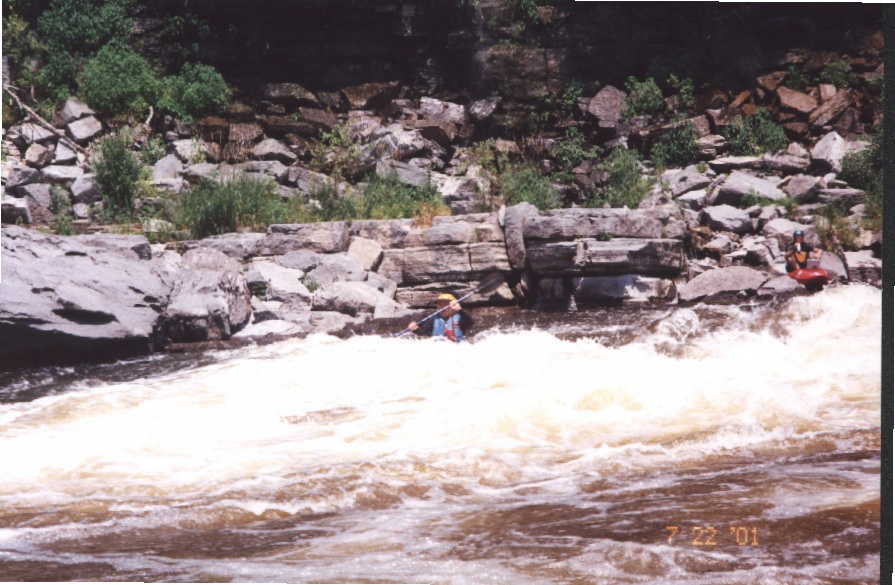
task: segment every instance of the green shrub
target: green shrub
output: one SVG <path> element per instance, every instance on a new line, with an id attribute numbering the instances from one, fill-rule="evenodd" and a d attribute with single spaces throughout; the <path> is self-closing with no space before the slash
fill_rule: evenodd
<path id="1" fill-rule="evenodd" d="M 667 82 L 676 92 L 683 109 L 688 110 L 692 109 L 695 104 L 695 90 L 693 81 L 688 78 L 679 78 L 673 73 L 668 76 Z"/>
<path id="2" fill-rule="evenodd" d="M 114 44 L 105 45 L 93 58 L 88 60 L 79 78 L 80 93 L 92 107 L 111 115 L 128 114 L 144 114 L 150 105 L 155 103 L 160 89 L 160 82 L 150 64 L 141 56 L 128 48 Z"/>
<path id="3" fill-rule="evenodd" d="M 627 119 L 642 115 L 653 115 L 661 113 L 665 108 L 665 104 L 661 90 L 656 84 L 653 78 L 649 77 L 640 82 L 636 77 L 631 76 L 627 78 L 625 85 L 628 93 L 623 112 L 623 117 Z"/>
<path id="4" fill-rule="evenodd" d="M 148 166 L 152 166 L 165 156 L 166 152 L 166 147 L 163 139 L 158 136 L 151 136 L 145 141 L 140 150 L 139 156 L 141 164 Z"/>
<path id="5" fill-rule="evenodd" d="M 222 182 L 207 180 L 203 181 L 181 197 L 178 215 L 179 223 L 188 229 L 195 237 L 199 238 L 236 231 L 239 227 L 260 228 L 282 220 L 285 215 L 285 208 L 277 193 L 274 182 L 239 176 Z"/>
<path id="6" fill-rule="evenodd" d="M 109 219 L 114 219 L 123 216 L 131 217 L 133 210 L 133 201 L 141 174 L 141 167 L 135 156 L 130 152 L 129 147 L 131 140 L 130 133 L 126 130 L 110 136 L 102 140 L 99 151 L 93 162 L 93 168 L 96 175 L 96 180 L 103 194 L 104 200 L 104 211 Z"/>
<path id="7" fill-rule="evenodd" d="M 848 87 L 851 77 L 851 64 L 847 61 L 843 59 L 839 59 L 826 65 L 819 75 L 822 82 L 832 84 L 838 87 Z"/>
<path id="8" fill-rule="evenodd" d="M 639 204 L 649 193 L 652 183 L 644 174 L 636 151 L 623 148 L 616 148 L 611 153 L 598 167 L 609 174 L 609 180 L 595 192 L 588 202 L 591 207 L 600 207 L 608 203 L 610 207 L 623 207 L 636 208 Z"/>
<path id="9" fill-rule="evenodd" d="M 54 185 L 50 190 L 50 210 L 53 214 L 53 218 L 50 226 L 54 233 L 61 235 L 71 235 L 73 232 L 73 217 L 72 206 L 68 194 L 65 189 Z"/>
<path id="10" fill-rule="evenodd" d="M 748 155 L 759 154 L 763 152 L 774 152 L 785 148 L 789 142 L 784 129 L 774 122 L 767 111 L 763 109 L 759 109 L 754 116 L 738 116 L 732 123 L 721 130 L 722 135 L 726 138 L 732 154 L 737 155 Z"/>
<path id="11" fill-rule="evenodd" d="M 38 34 L 52 51 L 59 50 L 84 54 L 94 51 L 111 41 L 125 41 L 130 33 L 133 23 L 127 12 L 131 2 L 127 0 L 96 1 L 92 0 L 53 0 L 48 9 L 43 12 L 38 19 Z"/>
<path id="12" fill-rule="evenodd" d="M 557 160 L 562 171 L 570 171 L 579 165 L 583 160 L 594 158 L 599 156 L 601 150 L 599 146 L 595 146 L 587 147 L 585 138 L 579 129 L 575 127 L 571 127 L 566 130 L 565 137 L 557 141 L 552 150 L 553 157 Z"/>
<path id="13" fill-rule="evenodd" d="M 559 194 L 548 178 L 542 175 L 538 169 L 531 165 L 516 165 L 505 171 L 501 177 L 501 192 L 507 206 L 522 202 L 528 202 L 543 210 L 561 207 L 562 202 Z"/>
<path id="14" fill-rule="evenodd" d="M 188 120 L 222 110 L 230 103 L 231 92 L 221 75 L 214 67 L 201 64 L 185 64 L 178 75 L 170 76 L 164 80 L 162 95 L 158 105 L 160 110 L 168 112 L 181 119 Z"/>
<path id="15" fill-rule="evenodd" d="M 788 88 L 801 91 L 807 88 L 810 83 L 810 79 L 808 77 L 802 70 L 791 64 L 788 68 L 787 72 L 783 80 L 782 85 Z"/>
<path id="16" fill-rule="evenodd" d="M 848 153 L 843 159 L 842 168 L 839 178 L 854 187 L 864 190 L 866 194 L 865 203 L 865 218 L 869 228 L 877 229 L 881 226 L 882 220 L 883 182 L 881 133 L 877 133 L 871 139 L 870 145 L 862 151 Z"/>
<path id="17" fill-rule="evenodd" d="M 363 167 L 360 162 L 360 146 L 355 142 L 350 133 L 350 128 L 347 123 L 340 123 L 330 130 L 323 132 L 319 141 L 311 146 L 311 159 L 309 166 L 315 170 L 328 174 L 338 181 L 346 180 L 357 177 L 361 172 Z"/>
<path id="18" fill-rule="evenodd" d="M 691 123 L 685 121 L 660 137 L 658 141 L 653 145 L 650 154 L 654 164 L 658 168 L 665 168 L 671 166 L 685 166 L 693 162 L 699 156 L 699 150 L 696 143 L 696 133 Z"/>

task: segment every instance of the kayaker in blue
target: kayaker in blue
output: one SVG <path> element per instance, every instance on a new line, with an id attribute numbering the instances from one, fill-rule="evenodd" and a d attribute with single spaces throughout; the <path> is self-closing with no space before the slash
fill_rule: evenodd
<path id="1" fill-rule="evenodd" d="M 436 308 L 445 309 L 432 320 L 431 337 L 444 338 L 455 342 L 459 342 L 463 340 L 462 322 L 461 313 L 462 308 L 453 295 L 445 293 L 438 296 L 436 303 Z M 416 322 L 412 322 L 408 325 L 408 329 L 415 332 L 420 328 Z"/>

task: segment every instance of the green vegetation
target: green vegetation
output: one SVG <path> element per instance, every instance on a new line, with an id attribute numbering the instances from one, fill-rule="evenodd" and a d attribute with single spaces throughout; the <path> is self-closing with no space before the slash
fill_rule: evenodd
<path id="1" fill-rule="evenodd" d="M 92 58 L 87 61 L 78 80 L 80 92 L 89 104 L 100 111 L 113 115 L 145 113 L 156 100 L 160 92 L 160 82 L 152 67 L 143 57 L 126 47 L 115 44 L 110 44 L 105 46 Z"/>
<path id="2" fill-rule="evenodd" d="M 609 173 L 609 180 L 593 194 L 587 203 L 592 207 L 602 207 L 605 203 L 612 207 L 623 207 L 636 208 L 643 199 L 648 195 L 651 188 L 651 181 L 643 174 L 638 155 L 636 151 L 623 148 L 616 148 L 611 153 L 601 164 L 599 168 Z"/>
<path id="3" fill-rule="evenodd" d="M 759 154 L 763 152 L 775 152 L 786 147 L 788 143 L 788 139 L 783 129 L 771 119 L 770 114 L 764 109 L 759 109 L 754 116 L 739 116 L 728 126 L 721 130 L 722 135 L 727 139 L 732 155 L 748 155 Z"/>
<path id="4" fill-rule="evenodd" d="M 598 157 L 602 151 L 599 146 L 587 147 L 585 138 L 579 129 L 575 127 L 571 127 L 566 130 L 566 134 L 564 138 L 558 140 L 552 150 L 552 154 L 560 166 L 560 173 L 567 175 L 584 160 Z"/>
<path id="5" fill-rule="evenodd" d="M 348 124 L 343 122 L 329 130 L 322 133 L 319 141 L 311 147 L 311 160 L 309 166 L 313 169 L 330 175 L 338 182 L 358 177 L 363 168 L 360 162 L 361 148 L 354 140 L 350 133 L 350 128 Z"/>
<path id="6" fill-rule="evenodd" d="M 232 94 L 221 75 L 211 66 L 200 64 L 189 63 L 184 65 L 179 74 L 166 78 L 163 83 L 162 96 L 158 103 L 159 108 L 183 120 L 189 120 L 224 109 L 229 104 Z"/>
<path id="7" fill-rule="evenodd" d="M 628 119 L 643 115 L 654 115 L 663 112 L 665 108 L 665 104 L 661 90 L 651 77 L 645 78 L 642 82 L 632 76 L 627 78 L 625 86 L 628 93 L 623 112 L 623 118 Z"/>
<path id="8" fill-rule="evenodd" d="M 821 209 L 820 214 L 815 223 L 817 233 L 823 249 L 837 252 L 843 249 L 855 249 L 856 240 L 859 234 L 857 227 L 850 222 L 843 211 L 834 205 L 827 205 Z"/>
<path id="9" fill-rule="evenodd" d="M 746 208 L 758 205 L 762 207 L 770 205 L 780 206 L 785 208 L 787 214 L 791 214 L 799 204 L 795 199 L 788 197 L 780 199 L 773 199 L 761 196 L 754 192 L 746 194 L 741 200 L 740 206 Z"/>
<path id="10" fill-rule="evenodd" d="M 787 69 L 787 72 L 783 80 L 782 85 L 788 88 L 801 91 L 807 88 L 811 81 L 805 73 L 794 65 L 790 64 Z"/>
<path id="11" fill-rule="evenodd" d="M 145 141 L 140 150 L 139 156 L 141 164 L 148 166 L 152 166 L 165 156 L 166 148 L 164 141 L 160 136 L 151 136 Z"/>
<path id="12" fill-rule="evenodd" d="M 53 218 L 50 226 L 53 232 L 59 235 L 71 235 L 73 232 L 73 217 L 72 206 L 67 191 L 61 187 L 53 186 L 50 190 L 50 210 L 53 214 Z"/>
<path id="13" fill-rule="evenodd" d="M 838 177 L 850 185 L 865 191 L 866 195 L 865 204 L 865 217 L 868 228 L 879 229 L 882 223 L 883 199 L 882 144 L 882 133 L 880 132 L 872 137 L 869 146 L 863 150 L 847 154 L 843 160 L 842 166 L 843 170 Z"/>
<path id="14" fill-rule="evenodd" d="M 678 97 L 680 105 L 684 110 L 691 110 L 695 104 L 695 90 L 693 81 L 688 78 L 679 78 L 673 73 L 668 76 L 667 82 L 670 87 L 674 89 Z"/>
<path id="15" fill-rule="evenodd" d="M 260 228 L 279 221 L 283 216 L 283 205 L 276 191 L 275 184 L 270 180 L 261 180 L 240 176 L 229 180 L 219 181 L 204 180 L 181 197 L 179 211 L 179 222 L 187 228 L 193 236 L 199 238 L 236 231 L 240 227 Z"/>
<path id="16" fill-rule="evenodd" d="M 507 206 L 522 202 L 527 202 L 535 205 L 538 209 L 545 210 L 561 207 L 562 203 L 560 196 L 548 177 L 543 176 L 535 166 L 528 164 L 512 166 L 501 175 L 500 184 L 500 189 Z"/>
<path id="17" fill-rule="evenodd" d="M 839 59 L 827 64 L 821 72 L 819 78 L 821 82 L 832 84 L 840 88 L 849 86 L 851 79 L 851 64 L 847 61 L 843 59 Z"/>
<path id="18" fill-rule="evenodd" d="M 103 194 L 104 200 L 104 211 L 109 219 L 114 220 L 123 217 L 132 217 L 134 198 L 141 175 L 141 167 L 136 157 L 130 152 L 129 147 L 131 140 L 130 132 L 126 129 L 118 133 L 104 138 L 100 144 L 99 154 L 93 159 L 93 168 L 96 175 L 96 180 Z"/>
<path id="19" fill-rule="evenodd" d="M 691 123 L 685 122 L 678 125 L 668 132 L 661 136 L 651 149 L 650 155 L 655 167 L 659 169 L 674 166 L 685 166 L 693 162 L 698 156 L 699 152 L 696 142 L 696 133 Z"/>

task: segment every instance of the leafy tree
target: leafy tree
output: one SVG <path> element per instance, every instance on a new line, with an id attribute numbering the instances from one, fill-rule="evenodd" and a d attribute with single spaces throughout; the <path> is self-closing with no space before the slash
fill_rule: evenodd
<path id="1" fill-rule="evenodd" d="M 116 44 L 107 44 L 97 54 L 86 63 L 79 79 L 80 92 L 89 104 L 101 111 L 113 115 L 143 113 L 154 103 L 160 93 L 160 81 L 147 60 L 130 49 Z"/>
<path id="2" fill-rule="evenodd" d="M 163 83 L 163 94 L 158 104 L 160 109 L 171 113 L 179 118 L 187 120 L 222 110 L 230 103 L 231 92 L 223 78 L 215 68 L 209 65 L 188 63 L 184 65 L 179 74 L 166 78 Z"/>

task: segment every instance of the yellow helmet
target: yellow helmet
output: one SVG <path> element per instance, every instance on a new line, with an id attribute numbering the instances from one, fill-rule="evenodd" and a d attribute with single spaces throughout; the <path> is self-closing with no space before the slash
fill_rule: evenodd
<path id="1" fill-rule="evenodd" d="M 451 302 L 456 300 L 456 299 L 453 294 L 446 293 L 442 293 L 444 294 L 440 294 L 437 298 L 438 301 L 446 301 Z"/>

